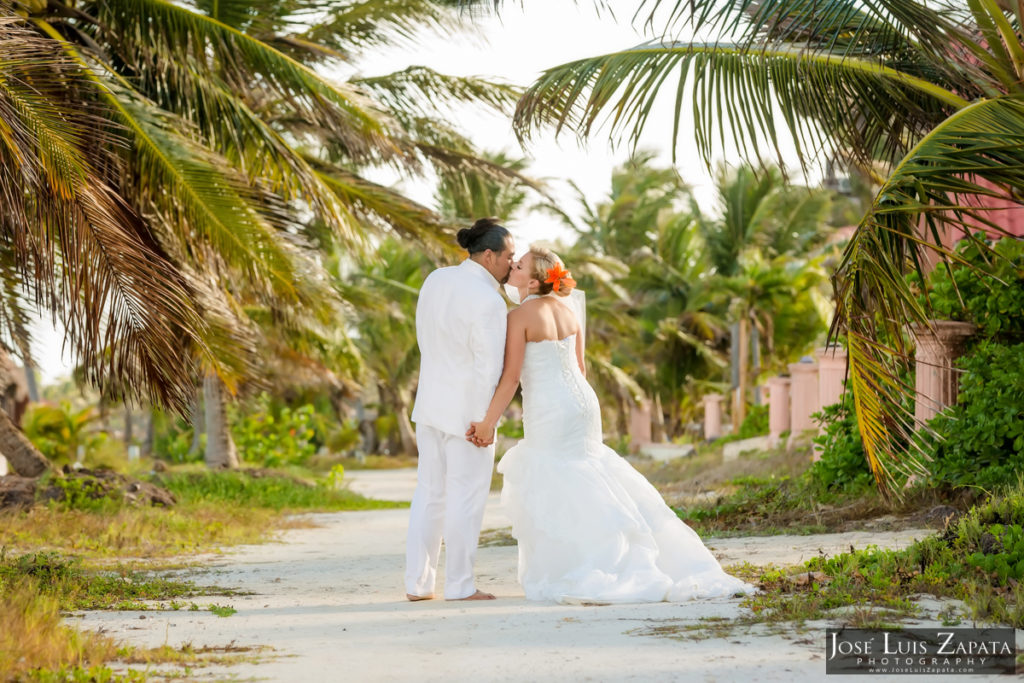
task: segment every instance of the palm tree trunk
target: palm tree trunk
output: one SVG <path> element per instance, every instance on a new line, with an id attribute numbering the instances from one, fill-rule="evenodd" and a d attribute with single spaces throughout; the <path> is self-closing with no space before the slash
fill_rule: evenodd
<path id="1" fill-rule="evenodd" d="M 401 389 L 396 389 L 396 417 L 399 433 L 402 453 L 407 456 L 413 456 L 417 454 L 417 444 L 414 429 L 409 418 L 408 402 L 405 398 Z"/>
<path id="2" fill-rule="evenodd" d="M 761 373 L 761 362 L 760 333 L 756 324 L 751 327 L 751 335 L 752 375 L 755 379 L 759 377 Z M 760 406 L 762 403 L 761 389 L 759 385 L 755 384 L 754 391 L 754 405 Z"/>
<path id="3" fill-rule="evenodd" d="M 5 411 L 0 410 L 0 454 L 5 456 L 13 472 L 23 477 L 37 477 L 52 469 L 51 464 L 35 447 L 14 423 Z"/>
<path id="4" fill-rule="evenodd" d="M 748 376 L 749 372 L 748 366 L 749 354 L 749 319 L 744 315 L 738 320 L 738 341 L 737 345 L 738 353 L 738 384 L 734 398 L 733 423 L 733 433 L 737 432 L 746 416 L 746 402 L 747 388 L 749 380 Z"/>
<path id="5" fill-rule="evenodd" d="M 152 454 L 155 441 L 155 431 L 156 409 L 152 407 L 150 407 L 145 437 L 142 446 L 142 454 L 145 458 Z"/>
<path id="6" fill-rule="evenodd" d="M 37 477 L 52 469 L 50 462 L 35 447 L 21 431 L 8 413 L 0 408 L 0 454 L 6 458 L 11 470 L 16 474 L 28 477 Z M 5 348 L 0 344 L 0 374 L 7 374 L 13 366 L 13 362 Z M 11 383 L 10 377 L 0 376 L 0 385 L 6 386 Z"/>
<path id="7" fill-rule="evenodd" d="M 202 395 L 205 385 L 204 387 L 196 389 L 192 405 L 191 416 L 191 425 L 193 429 L 193 435 L 191 444 L 189 450 L 189 457 L 199 453 L 200 445 L 200 438 L 204 428 L 202 400 Z"/>
<path id="8" fill-rule="evenodd" d="M 663 443 L 667 441 L 667 436 L 662 403 L 660 397 L 660 393 L 656 392 L 654 394 L 652 409 L 652 439 L 654 443 Z"/>
<path id="9" fill-rule="evenodd" d="M 133 438 L 133 432 L 134 420 L 132 411 L 128 404 L 125 402 L 124 415 L 124 441 L 126 450 L 131 447 Z"/>
<path id="10" fill-rule="evenodd" d="M 617 418 L 618 435 L 624 435 L 629 434 L 629 417 L 632 404 L 624 389 L 617 395 L 619 407 Z"/>
<path id="11" fill-rule="evenodd" d="M 24 368 L 29 399 L 32 402 L 37 402 L 40 400 L 38 386 L 35 373 L 35 368 L 27 359 L 24 363 Z"/>
<path id="12" fill-rule="evenodd" d="M 226 417 L 224 389 L 223 385 L 215 374 L 211 373 L 205 377 L 203 386 L 205 410 L 205 420 L 207 432 L 207 440 L 205 454 L 205 463 L 210 469 L 227 468 L 237 468 L 239 464 L 236 447 L 231 436 Z"/>

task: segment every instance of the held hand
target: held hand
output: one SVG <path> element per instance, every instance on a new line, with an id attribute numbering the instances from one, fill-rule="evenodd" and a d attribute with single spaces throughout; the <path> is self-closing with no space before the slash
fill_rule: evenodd
<path id="1" fill-rule="evenodd" d="M 494 426 L 489 426 L 482 422 L 473 422 L 466 434 L 468 442 L 469 441 L 478 447 L 485 447 L 490 445 L 494 442 L 495 432 Z"/>

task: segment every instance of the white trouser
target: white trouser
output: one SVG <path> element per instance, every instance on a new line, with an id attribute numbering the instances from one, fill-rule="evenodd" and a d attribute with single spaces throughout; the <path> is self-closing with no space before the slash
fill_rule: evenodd
<path id="1" fill-rule="evenodd" d="M 473 568 L 484 511 L 489 492 L 495 452 L 494 446 L 479 448 L 465 440 L 465 436 L 455 436 L 426 425 L 417 425 L 416 432 L 419 453 L 416 490 L 412 499 L 407 544 L 406 591 L 410 595 L 424 596 L 433 594 L 442 537 L 445 543 L 446 552 L 444 597 L 448 599 L 462 599 L 475 593 Z"/>

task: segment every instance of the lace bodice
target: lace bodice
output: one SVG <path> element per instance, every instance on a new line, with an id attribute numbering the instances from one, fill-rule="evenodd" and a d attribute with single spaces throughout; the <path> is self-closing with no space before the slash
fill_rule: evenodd
<path id="1" fill-rule="evenodd" d="M 560 340 L 547 340 L 527 343 L 521 377 L 523 396 L 523 415 L 525 439 L 540 446 L 544 444 L 559 444 L 563 447 L 574 442 L 582 446 L 588 440 L 601 441 L 600 411 L 597 397 L 580 371 L 575 354 L 576 334 Z"/>

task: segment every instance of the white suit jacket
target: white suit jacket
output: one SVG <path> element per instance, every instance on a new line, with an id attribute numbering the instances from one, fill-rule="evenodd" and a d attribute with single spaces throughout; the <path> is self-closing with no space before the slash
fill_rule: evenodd
<path id="1" fill-rule="evenodd" d="M 482 266 L 468 258 L 460 265 L 438 269 L 428 275 L 420 291 L 416 314 L 417 339 L 421 357 L 418 389 L 411 419 L 418 425 L 427 425 L 452 435 L 463 436 L 472 422 L 484 418 L 502 371 L 506 331 L 507 306 L 499 293 L 499 282 Z"/>

